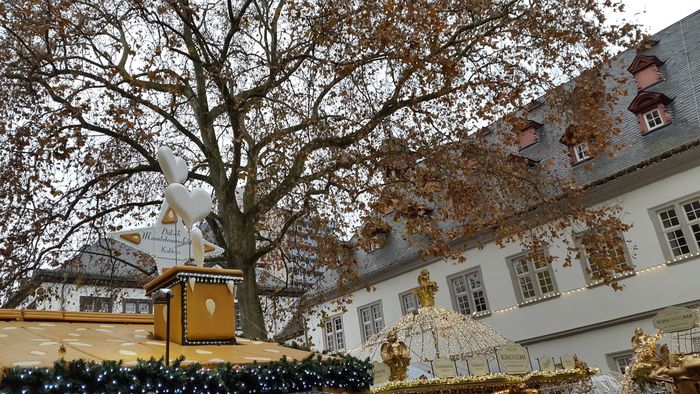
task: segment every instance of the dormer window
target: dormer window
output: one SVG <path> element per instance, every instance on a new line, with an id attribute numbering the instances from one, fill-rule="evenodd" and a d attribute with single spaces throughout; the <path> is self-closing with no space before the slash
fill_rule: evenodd
<path id="1" fill-rule="evenodd" d="M 515 164 L 518 165 L 526 166 L 530 170 L 535 168 L 539 162 L 539 161 L 523 156 L 519 154 L 510 154 L 509 157 L 510 161 Z"/>
<path id="2" fill-rule="evenodd" d="M 573 147 L 574 158 L 576 162 L 580 162 L 590 158 L 589 150 L 588 145 L 585 141 L 574 146 Z"/>
<path id="3" fill-rule="evenodd" d="M 532 145 L 536 143 L 538 139 L 537 138 L 536 130 L 542 127 L 544 125 L 537 122 L 530 120 L 525 123 L 524 127 L 520 129 L 517 133 L 518 142 L 518 146 L 521 150 Z"/>
<path id="4" fill-rule="evenodd" d="M 638 54 L 637 55 L 628 69 L 628 71 L 634 75 L 638 88 L 643 89 L 659 81 L 661 77 L 658 67 L 665 64 L 655 56 L 649 56 Z"/>
<path id="5" fill-rule="evenodd" d="M 560 139 L 560 142 L 568 147 L 568 154 L 572 165 L 579 163 L 592 158 L 589 147 L 590 137 L 584 134 L 582 130 L 575 125 L 571 125 L 566 130 Z"/>
<path id="6" fill-rule="evenodd" d="M 655 129 L 664 125 L 663 119 L 658 109 L 654 109 L 644 114 L 644 118 L 649 132 Z"/>
<path id="7" fill-rule="evenodd" d="M 368 252 L 372 252 L 382 248 L 386 242 L 391 228 L 388 224 L 378 219 L 370 219 L 361 232 L 362 238 L 359 245 Z"/>
<path id="8" fill-rule="evenodd" d="M 665 107 L 674 100 L 661 93 L 653 92 L 640 92 L 630 105 L 628 109 L 637 115 L 639 125 L 641 133 L 645 134 L 671 123 L 671 118 Z"/>

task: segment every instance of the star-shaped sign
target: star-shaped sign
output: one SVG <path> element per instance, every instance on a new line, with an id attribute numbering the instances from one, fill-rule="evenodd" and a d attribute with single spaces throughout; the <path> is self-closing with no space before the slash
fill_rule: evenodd
<path id="1" fill-rule="evenodd" d="M 183 265 L 193 257 L 190 234 L 177 214 L 169 206 L 165 199 L 161 206 L 160 212 L 155 223 L 150 226 L 146 227 L 109 233 L 108 237 L 135 248 L 153 256 L 160 272 L 165 268 L 169 268 L 175 265 Z M 223 248 L 204 240 L 204 257 L 210 257 L 219 255 L 223 253 Z"/>

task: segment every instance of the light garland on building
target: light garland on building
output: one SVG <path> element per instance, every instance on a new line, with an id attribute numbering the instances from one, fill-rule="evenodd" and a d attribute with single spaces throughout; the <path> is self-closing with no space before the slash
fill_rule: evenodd
<path id="1" fill-rule="evenodd" d="M 503 313 L 517 309 L 522 306 L 528 305 L 534 303 L 544 300 L 561 296 L 565 296 L 575 294 L 591 288 L 602 283 L 602 281 L 598 281 L 576 288 L 554 293 L 532 299 L 518 304 L 488 312 L 479 314 L 474 314 L 473 317 L 480 317 L 487 316 L 490 314 L 498 314 Z M 700 257 L 700 252 L 687 254 L 673 259 L 666 260 L 666 261 L 662 263 L 636 271 L 631 271 L 615 275 L 614 279 L 618 279 L 634 275 L 647 273 L 648 272 L 657 271 L 670 265 L 692 259 L 696 257 Z"/>

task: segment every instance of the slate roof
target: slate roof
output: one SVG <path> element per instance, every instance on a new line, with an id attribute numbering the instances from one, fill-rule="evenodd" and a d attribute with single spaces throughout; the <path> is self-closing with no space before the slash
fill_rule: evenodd
<path id="1" fill-rule="evenodd" d="M 125 244 L 109 239 L 101 239 L 94 244 L 84 246 L 78 254 L 61 268 L 56 270 L 44 269 L 39 270 L 38 274 L 43 281 L 66 282 L 72 282 L 79 278 L 85 282 L 91 281 L 97 284 L 117 284 L 127 287 L 141 288 L 143 284 L 155 277 L 156 267 L 152 257 Z M 262 293 L 267 294 L 279 293 L 286 295 L 296 295 L 295 289 L 289 289 L 284 281 L 257 268 L 258 285 Z M 208 266 L 217 265 L 215 262 L 206 265 Z"/>
<path id="2" fill-rule="evenodd" d="M 665 107 L 672 120 L 670 124 L 642 136 L 636 115 L 629 111 L 628 107 L 639 91 L 634 78 L 627 70 L 637 54 L 637 50 L 631 49 L 619 53 L 610 74 L 628 76 L 628 82 L 623 86 L 629 93 L 616 103 L 615 112 L 622 116 L 621 133 L 611 138 L 611 143 L 624 146 L 614 157 L 602 156 L 586 161 L 585 165 L 571 165 L 569 157 L 566 153 L 567 147 L 560 142 L 565 127 L 545 123 L 537 132 L 538 142 L 522 149 L 518 154 L 537 161 L 553 160 L 553 170 L 563 178 L 572 177 L 580 185 L 585 186 L 602 182 L 657 157 L 690 147 L 696 150 L 700 139 L 700 9 L 679 21 L 655 34 L 651 38 L 657 44 L 641 52 L 646 55 L 654 55 L 664 62 L 659 68 L 662 77 L 660 81 L 642 90 L 662 93 L 674 100 Z M 403 238 L 401 229 L 395 228 L 387 236 L 386 242 L 382 248 L 371 253 L 357 250 L 356 257 L 361 278 L 367 281 L 382 272 L 399 270 L 402 265 L 417 259 L 420 246 Z M 314 290 L 318 295 L 330 291 L 336 286 L 337 276 L 329 272 Z M 528 114 L 531 118 L 541 122 L 546 105 L 542 105 Z M 495 131 L 485 138 L 494 138 Z"/>
<path id="3" fill-rule="evenodd" d="M 109 239 L 103 238 L 92 244 L 83 246 L 78 252 L 61 267 L 57 269 L 40 269 L 36 271 L 31 281 L 10 296 L 3 306 L 8 307 L 15 307 L 32 294 L 35 288 L 43 283 L 77 283 L 111 287 L 130 288 L 142 288 L 144 284 L 155 277 L 157 267 L 152 257 L 125 244 Z M 288 286 L 286 282 L 257 268 L 258 285 L 261 295 L 273 295 L 295 297 L 304 292 L 300 289 Z M 213 262 L 206 265 L 211 266 L 217 263 Z M 209 230 L 204 228 L 204 232 Z"/>
<path id="4" fill-rule="evenodd" d="M 633 75 L 626 70 L 637 54 L 637 50 L 629 49 L 619 54 L 610 71 L 612 75 L 623 75 L 628 77 L 628 82 L 621 86 L 629 93 L 617 102 L 614 115 L 622 115 L 621 134 L 610 138 L 613 144 L 621 144 L 625 147 L 613 157 L 603 156 L 587 161 L 587 165 L 571 166 L 565 151 L 566 147 L 559 142 L 564 130 L 560 125 L 544 124 L 537 132 L 538 142 L 521 150 L 520 155 L 539 161 L 550 159 L 554 161 L 554 169 L 562 176 L 573 176 L 578 184 L 587 185 L 606 178 L 620 171 L 657 156 L 682 145 L 700 139 L 700 115 L 699 111 L 700 91 L 700 10 L 699 10 L 657 33 L 651 38 L 658 43 L 642 52 L 646 55 L 654 55 L 665 63 L 658 68 L 662 76 L 660 81 L 644 89 L 638 90 Z M 659 92 L 674 100 L 666 108 L 672 119 L 672 123 L 645 135 L 640 134 L 636 115 L 627 109 L 639 91 Z M 534 118 L 541 121 L 542 113 L 547 107 L 543 105 L 529 114 Z"/>

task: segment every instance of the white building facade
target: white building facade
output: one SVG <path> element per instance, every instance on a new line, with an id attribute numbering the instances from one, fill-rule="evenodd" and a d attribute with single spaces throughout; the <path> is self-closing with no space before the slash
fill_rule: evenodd
<path id="1" fill-rule="evenodd" d="M 653 36 L 656 44 L 641 53 L 627 51 L 620 54 L 621 72 L 629 72 L 631 94 L 618 104 L 624 123 L 616 142 L 624 144 L 615 157 L 588 157 L 585 147 L 571 147 L 572 159 L 560 154 L 567 149 L 559 142 L 563 131 L 546 125 L 537 129 L 536 142 L 520 150 L 521 155 L 538 160 L 560 156 L 558 165 L 580 184 L 594 185 L 587 197 L 591 206 L 621 206 L 621 221 L 633 226 L 624 235 L 618 251 L 619 263 L 630 269 L 616 281 L 625 288 L 621 292 L 591 280 L 589 271 L 597 268 L 584 255 L 569 267 L 562 266 L 567 246 L 555 239 L 546 254 L 561 257 L 548 267 L 521 259 L 525 252 L 517 242 L 502 248 L 492 242 L 466 251 L 467 263 L 456 263 L 442 259 L 427 261 L 420 259 L 412 248 L 402 243 L 400 234 L 389 234 L 384 248 L 368 254 L 358 253 L 365 285 L 371 285 L 376 290 L 369 292 L 363 287 L 352 294 L 352 302 L 344 313 L 332 313 L 332 303 L 321 304 L 329 313 L 326 321 L 315 315 L 309 319 L 308 330 L 314 350 L 343 351 L 360 346 L 366 338 L 418 306 L 411 293 L 421 268 L 426 268 L 439 286 L 435 304 L 478 318 L 528 349 L 535 369 L 540 356 L 558 357 L 575 354 L 594 368 L 623 372 L 632 355 L 630 339 L 637 327 L 653 333 L 652 317 L 666 307 L 677 305 L 697 308 L 700 304 L 700 109 L 700 12 L 696 12 Z"/>

